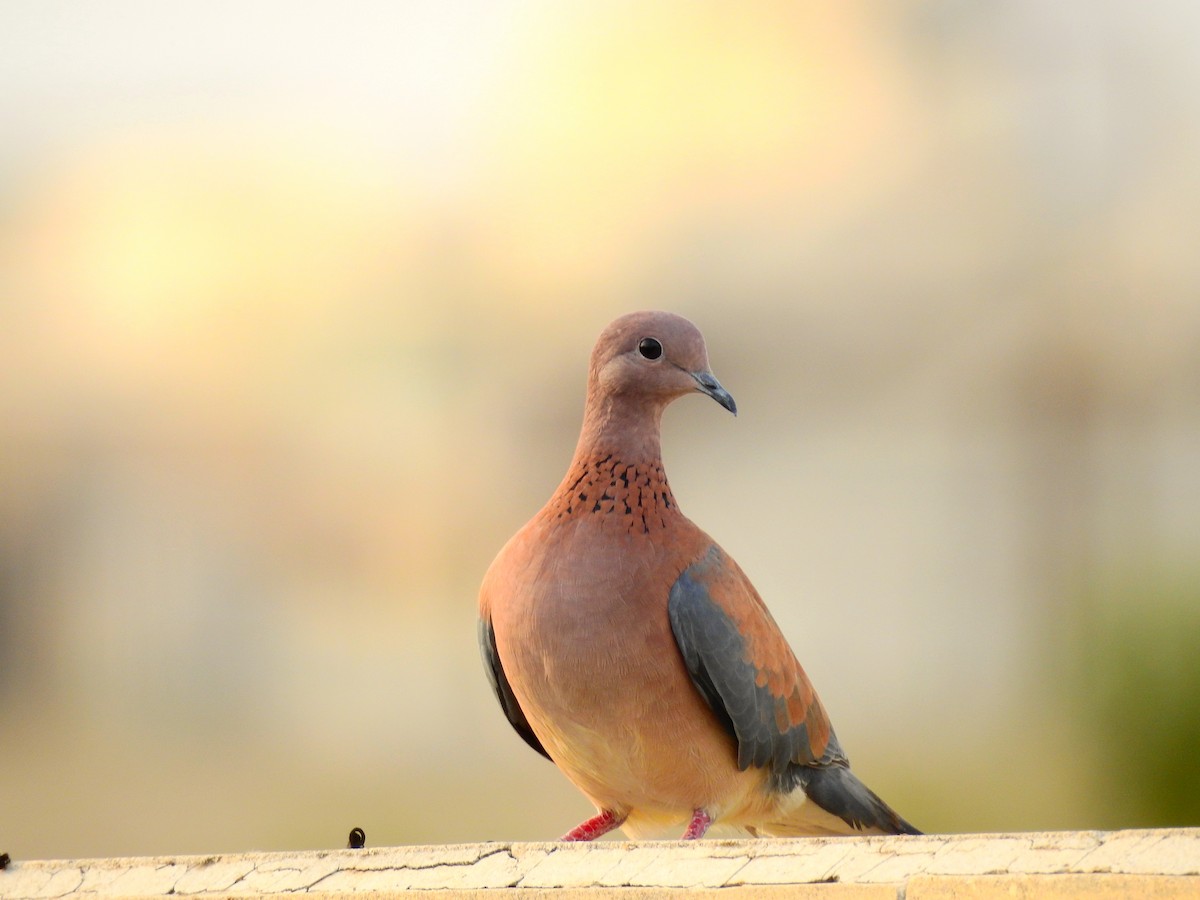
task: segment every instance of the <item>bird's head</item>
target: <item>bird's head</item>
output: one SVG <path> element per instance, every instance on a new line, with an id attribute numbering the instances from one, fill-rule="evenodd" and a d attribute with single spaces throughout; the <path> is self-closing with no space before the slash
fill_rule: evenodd
<path id="1" fill-rule="evenodd" d="M 658 311 L 642 311 L 625 315 L 612 322 L 601 334 L 592 353 L 589 380 L 589 393 L 595 392 L 604 397 L 622 397 L 663 407 L 678 397 L 695 392 L 706 394 L 736 416 L 736 403 L 711 372 L 703 335 L 689 320 L 671 313 Z"/>

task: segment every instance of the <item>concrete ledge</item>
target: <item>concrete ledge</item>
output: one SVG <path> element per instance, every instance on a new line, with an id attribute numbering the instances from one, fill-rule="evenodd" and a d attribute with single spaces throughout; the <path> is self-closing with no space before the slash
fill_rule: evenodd
<path id="1" fill-rule="evenodd" d="M 208 856 L 14 862 L 0 874 L 0 899 L 17 900 L 86 896 L 104 898 L 203 894 L 208 897 L 248 897 L 301 892 L 324 898 L 366 893 L 386 895 L 415 890 L 437 892 L 441 897 L 498 900 L 506 893 L 528 900 L 618 896 L 627 900 L 673 897 L 686 890 L 689 897 L 813 898 L 817 900 L 944 900 L 951 898 L 1021 897 L 1079 898 L 1094 897 L 1200 898 L 1200 828 L 1183 829 L 885 837 L 576 844 L 546 843 L 496 843 Z"/>

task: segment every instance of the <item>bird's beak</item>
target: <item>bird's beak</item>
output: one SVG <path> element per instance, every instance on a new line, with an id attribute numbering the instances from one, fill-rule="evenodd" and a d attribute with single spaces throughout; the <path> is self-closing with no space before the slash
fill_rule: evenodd
<path id="1" fill-rule="evenodd" d="M 697 373 L 690 373 L 697 383 L 699 391 L 709 396 L 730 412 L 736 416 L 737 412 L 736 404 L 732 396 L 722 386 L 711 372 L 704 371 Z"/>

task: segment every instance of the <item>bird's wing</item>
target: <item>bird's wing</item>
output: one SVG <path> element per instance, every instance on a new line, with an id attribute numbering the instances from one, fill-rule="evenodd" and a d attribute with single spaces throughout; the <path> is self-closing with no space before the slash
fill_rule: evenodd
<path id="1" fill-rule="evenodd" d="M 684 570 L 670 590 L 668 610 L 673 634 L 693 683 L 737 743 L 737 765 L 742 771 L 751 766 L 769 768 L 776 784 L 794 783 L 793 767 L 846 763 L 825 711 L 810 682 L 759 595 L 737 565 L 714 544 L 701 559 Z"/>
<path id="2" fill-rule="evenodd" d="M 525 740 L 528 745 L 548 759 L 549 755 L 533 731 L 513 692 L 505 673 L 496 646 L 494 629 L 490 617 L 486 615 L 480 618 L 478 625 L 478 639 L 487 677 L 505 715 L 516 732 Z"/>

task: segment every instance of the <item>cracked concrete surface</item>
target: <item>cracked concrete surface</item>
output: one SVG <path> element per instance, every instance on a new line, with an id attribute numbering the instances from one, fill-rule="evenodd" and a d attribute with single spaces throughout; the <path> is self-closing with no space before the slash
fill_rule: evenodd
<path id="1" fill-rule="evenodd" d="M 0 899 L 27 900 L 93 896 L 98 898 L 167 896 L 248 897 L 304 892 L 325 897 L 420 890 L 458 897 L 496 897 L 496 891 L 516 888 L 522 898 L 583 896 L 666 897 L 687 889 L 689 895 L 867 898 L 879 900 L 1000 896 L 1118 896 L 1131 890 L 1149 897 L 1200 897 L 1200 829 L 804 839 L 574 844 L 550 843 L 493 843 L 166 858 L 138 858 L 67 861 L 14 861 L 0 876 Z"/>

